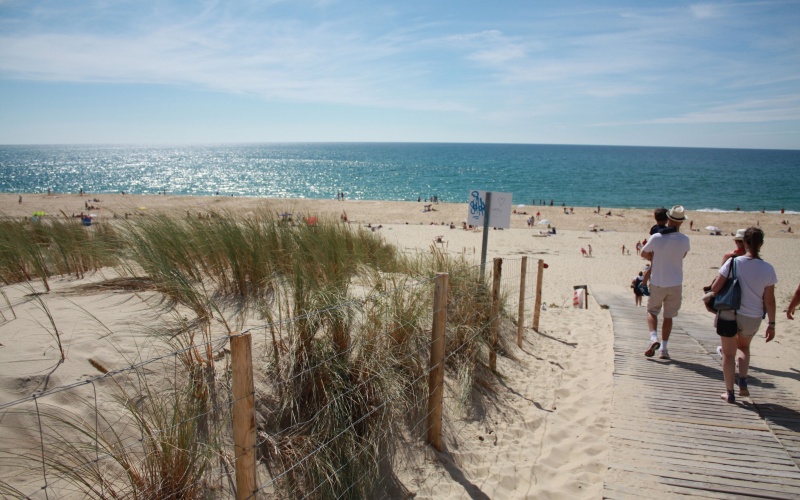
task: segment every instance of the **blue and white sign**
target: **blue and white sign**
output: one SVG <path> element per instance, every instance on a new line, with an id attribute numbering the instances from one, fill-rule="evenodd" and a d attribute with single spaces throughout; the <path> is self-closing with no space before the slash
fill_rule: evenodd
<path id="1" fill-rule="evenodd" d="M 501 228 L 506 229 L 510 227 L 512 204 L 512 193 L 491 192 L 491 197 L 489 219 L 488 227 Z M 484 224 L 484 218 L 486 214 L 486 191 L 474 190 L 470 192 L 468 204 L 468 214 L 467 223 L 474 226 L 482 227 Z"/>

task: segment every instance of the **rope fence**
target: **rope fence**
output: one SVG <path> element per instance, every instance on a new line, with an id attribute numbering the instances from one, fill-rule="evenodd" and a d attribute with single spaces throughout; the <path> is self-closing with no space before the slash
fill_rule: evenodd
<path id="1" fill-rule="evenodd" d="M 443 410 L 469 404 L 477 381 L 494 378 L 498 358 L 512 341 L 521 347 L 526 327 L 538 331 L 544 263 L 519 259 L 494 259 L 491 275 L 483 283 L 478 265 L 407 282 L 377 294 L 349 298 L 334 305 L 269 322 L 202 343 L 197 343 L 84 380 L 0 404 L 0 426 L 12 431 L 14 438 L 0 442 L 0 495 L 12 498 L 114 497 L 121 496 L 188 498 L 204 494 L 222 498 L 364 498 L 387 487 L 400 464 L 394 449 L 401 440 L 443 451 L 443 423 L 452 413 Z M 192 355 L 197 353 L 222 353 L 212 358 Z"/>

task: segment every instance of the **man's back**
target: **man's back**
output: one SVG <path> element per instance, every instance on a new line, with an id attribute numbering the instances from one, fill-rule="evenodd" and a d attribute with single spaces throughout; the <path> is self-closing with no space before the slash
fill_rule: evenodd
<path id="1" fill-rule="evenodd" d="M 683 280 L 682 263 L 683 259 L 690 249 L 690 239 L 679 231 L 667 234 L 657 233 L 653 235 L 642 250 L 644 252 L 653 252 L 652 267 L 650 281 L 653 285 L 663 287 L 677 286 L 682 284 Z"/>

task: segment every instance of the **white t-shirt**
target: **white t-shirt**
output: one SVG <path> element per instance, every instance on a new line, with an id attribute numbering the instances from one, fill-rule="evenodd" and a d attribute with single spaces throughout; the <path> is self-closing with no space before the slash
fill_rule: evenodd
<path id="1" fill-rule="evenodd" d="M 741 304 L 737 314 L 753 318 L 762 318 L 764 313 L 763 296 L 765 287 L 777 284 L 777 277 L 773 266 L 763 260 L 742 256 L 736 258 L 735 269 L 736 275 L 739 279 L 741 291 Z M 731 262 L 731 258 L 719 269 L 719 274 L 727 278 Z"/>
<path id="2" fill-rule="evenodd" d="M 680 286 L 683 281 L 682 261 L 690 249 L 689 237 L 679 232 L 675 232 L 667 234 L 656 233 L 652 235 L 643 248 L 641 252 L 653 252 L 650 282 L 656 286 L 663 287 Z"/>

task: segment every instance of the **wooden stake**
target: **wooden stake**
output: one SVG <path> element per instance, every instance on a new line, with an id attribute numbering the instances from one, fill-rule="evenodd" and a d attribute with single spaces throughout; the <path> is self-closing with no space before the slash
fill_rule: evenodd
<path id="1" fill-rule="evenodd" d="M 234 401 L 233 406 L 233 425 L 235 465 L 237 492 L 237 499 L 241 500 L 253 497 L 256 493 L 256 475 L 255 454 L 256 432 L 254 404 L 254 383 L 252 365 L 252 343 L 250 334 L 231 337 L 232 375 Z"/>
<path id="2" fill-rule="evenodd" d="M 518 314 L 517 341 L 518 347 L 522 348 L 522 344 L 524 329 L 524 320 L 525 316 L 524 312 L 525 300 L 526 273 L 527 265 L 527 256 L 523 256 L 521 260 L 520 281 L 519 303 Z"/>
<path id="3" fill-rule="evenodd" d="M 498 343 L 497 334 L 497 328 L 499 311 L 500 293 L 502 262 L 501 258 L 494 258 L 493 282 L 490 327 L 490 342 L 489 367 L 492 372 L 496 371 L 497 343 Z"/>
<path id="4" fill-rule="evenodd" d="M 542 290 L 542 285 L 544 265 L 544 261 L 539 258 L 538 265 L 538 270 L 536 290 L 534 309 L 533 329 L 538 333 L 539 331 L 539 323 L 541 306 Z"/>
<path id="5" fill-rule="evenodd" d="M 427 424 L 429 444 L 438 451 L 443 451 L 443 446 L 441 434 L 442 426 L 443 400 L 443 388 L 444 368 L 443 364 L 445 345 L 445 334 L 448 290 L 449 284 L 449 274 L 443 273 L 437 275 L 434 293 L 433 316 L 429 380 L 429 395 Z"/>

